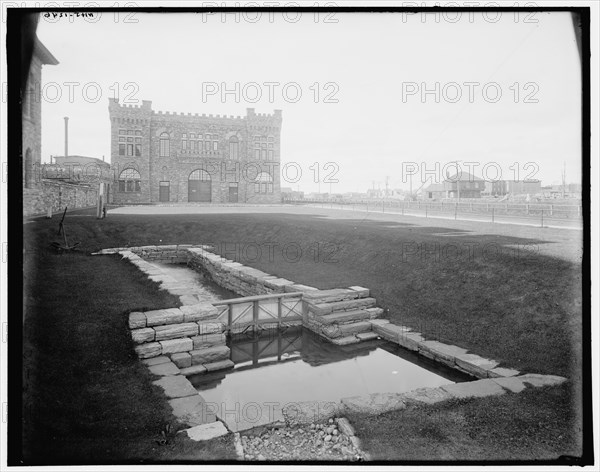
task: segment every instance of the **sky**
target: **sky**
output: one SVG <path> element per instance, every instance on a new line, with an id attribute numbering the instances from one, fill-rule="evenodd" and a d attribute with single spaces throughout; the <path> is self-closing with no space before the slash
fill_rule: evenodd
<path id="1" fill-rule="evenodd" d="M 284 15 L 280 12 L 238 15 L 175 13 L 125 15 L 105 12 L 98 18 L 40 18 L 38 37 L 60 62 L 55 66 L 44 66 L 42 92 L 42 161 L 64 153 L 64 116 L 69 116 L 69 154 L 110 159 L 109 97 L 117 95 L 121 103 L 139 104 L 150 99 L 154 110 L 244 116 L 248 107 L 259 113 L 272 113 L 275 108 L 284 111 L 281 138 L 282 186 L 310 192 L 364 192 L 369 188 L 411 188 L 416 189 L 428 182 L 439 182 L 458 168 L 489 180 L 536 178 L 544 185 L 559 184 L 565 167 L 567 183 L 581 181 L 581 83 L 579 58 L 570 14 L 557 12 L 526 14 L 469 13 L 453 14 L 352 13 Z"/>

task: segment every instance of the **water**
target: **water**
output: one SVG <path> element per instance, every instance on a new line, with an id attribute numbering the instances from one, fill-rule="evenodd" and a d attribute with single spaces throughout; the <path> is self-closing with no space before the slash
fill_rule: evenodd
<path id="1" fill-rule="evenodd" d="M 228 341 L 235 366 L 233 370 L 210 373 L 189 378 L 206 401 L 227 405 L 274 402 L 281 404 L 305 401 L 338 401 L 344 397 L 377 393 L 402 393 L 422 387 L 435 387 L 473 379 L 468 376 L 383 340 L 368 341 L 346 346 L 337 346 L 326 341 L 305 328 L 297 327 L 284 330 L 265 331 L 260 335 L 237 335 Z"/>

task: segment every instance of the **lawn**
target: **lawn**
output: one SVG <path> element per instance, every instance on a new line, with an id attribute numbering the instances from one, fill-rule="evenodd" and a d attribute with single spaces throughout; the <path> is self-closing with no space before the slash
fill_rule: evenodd
<path id="1" fill-rule="evenodd" d="M 526 434 L 547 444 L 545 455 L 577 454 L 580 437 L 571 433 L 581 423 L 580 387 L 581 355 L 581 266 L 525 250 L 514 251 L 545 242 L 507 236 L 475 236 L 445 228 L 442 221 L 430 226 L 282 214 L 174 215 L 160 216 L 113 215 L 98 221 L 89 214 L 67 215 L 68 238 L 80 242 L 85 254 L 106 247 L 153 244 L 213 244 L 223 256 L 283 277 L 320 288 L 368 286 L 389 319 L 421 331 L 427 337 L 455 344 L 522 371 L 569 376 L 569 387 L 529 394 L 533 401 L 521 404 L 520 395 L 447 407 L 448 414 L 460 408 L 483 411 L 496 401 L 507 402 L 515 408 L 551 408 L 557 401 L 564 406 L 564 422 L 549 421 L 545 415 L 525 414 L 531 420 Z M 178 303 L 115 257 L 57 256 L 47 251 L 47 245 L 56 238 L 57 219 L 40 220 L 24 225 L 26 296 L 25 346 L 29 348 L 29 394 L 35 411 L 29 431 L 37 432 L 33 444 L 44 442 L 56 457 L 73 457 L 67 437 L 99 436 L 110 445 L 91 443 L 81 449 L 96 459 L 121 458 L 151 457 L 157 449 L 155 439 L 170 418 L 160 393 L 150 389 L 147 375 L 136 360 L 126 331 L 125 314 L 133 309 L 174 306 Z M 383 418 L 361 419 L 361 430 L 368 433 L 367 447 L 376 451 L 376 443 L 388 444 L 389 451 L 403 451 L 399 439 L 411 428 Z M 472 446 L 440 452 L 441 457 L 471 450 L 493 452 L 495 424 L 488 421 L 488 434 L 468 438 Z M 221 444 L 212 444 L 206 452 L 207 460 L 231 449 Z M 391 421 L 403 434 L 389 434 L 390 429 L 375 427 L 382 421 Z M 523 449 L 519 446 L 505 453 L 519 455 Z M 547 442 L 548 433 L 556 440 Z M 475 421 L 467 415 L 467 424 Z"/>

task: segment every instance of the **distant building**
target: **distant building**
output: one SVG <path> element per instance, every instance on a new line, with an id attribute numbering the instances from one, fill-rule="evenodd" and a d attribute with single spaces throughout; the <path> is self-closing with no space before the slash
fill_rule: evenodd
<path id="1" fill-rule="evenodd" d="M 432 199 L 436 200 L 450 198 L 481 198 L 481 194 L 485 189 L 485 181 L 482 179 L 465 172 L 449 176 L 441 183 L 433 183 L 423 190 L 422 194 L 425 199 Z"/>
<path id="2" fill-rule="evenodd" d="M 282 121 L 282 110 L 275 110 L 273 114 L 256 114 L 253 108 L 248 108 L 245 117 L 172 113 L 152 110 L 151 101 L 142 100 L 142 106 L 124 106 L 111 98 L 109 102 L 109 115 L 111 123 L 111 162 L 117 174 L 117 184 L 114 193 L 114 203 L 186 202 L 281 203 L 280 178 L 280 137 Z"/>
<path id="3" fill-rule="evenodd" d="M 542 192 L 541 180 L 530 180 L 518 181 L 510 180 L 485 181 L 485 189 L 484 193 L 493 196 L 503 196 L 509 194 L 514 195 L 537 194 Z"/>

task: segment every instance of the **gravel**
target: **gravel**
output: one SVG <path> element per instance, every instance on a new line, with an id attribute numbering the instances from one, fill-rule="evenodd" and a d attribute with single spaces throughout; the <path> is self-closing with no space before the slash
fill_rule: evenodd
<path id="1" fill-rule="evenodd" d="M 337 427 L 337 418 L 325 423 L 313 423 L 309 425 L 300 425 L 292 423 L 288 425 L 269 429 L 257 435 L 242 435 L 241 439 L 244 450 L 244 459 L 252 461 L 295 461 L 310 460 L 339 461 L 360 461 L 365 459 L 362 452 L 354 446 L 350 437 L 342 433 Z"/>

